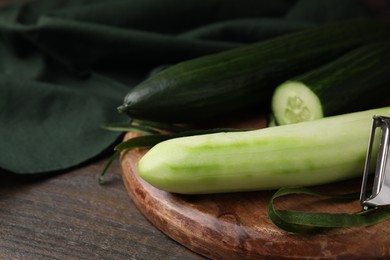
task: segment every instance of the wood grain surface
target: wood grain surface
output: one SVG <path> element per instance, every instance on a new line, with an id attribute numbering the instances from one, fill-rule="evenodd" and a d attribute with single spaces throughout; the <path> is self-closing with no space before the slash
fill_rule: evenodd
<path id="1" fill-rule="evenodd" d="M 24 179 L 16 179 L 1 172 L 2 179 L 0 183 L 0 259 L 26 259 L 31 260 L 40 259 L 202 259 L 202 257 L 192 252 L 174 241 L 162 233 L 152 225 L 141 215 L 128 195 L 123 183 L 118 162 L 111 166 L 104 185 L 99 185 L 96 179 L 108 160 L 100 158 L 98 161 L 90 162 L 82 167 L 53 176 L 33 181 L 28 181 Z"/>
<path id="2" fill-rule="evenodd" d="M 336 229 L 309 235 L 296 234 L 288 233 L 276 227 L 269 219 L 266 212 L 267 204 L 274 191 L 221 194 L 205 195 L 181 195 L 164 192 L 153 187 L 141 179 L 137 173 L 137 162 L 146 153 L 148 149 L 135 149 L 122 155 L 122 165 L 124 181 L 131 197 L 139 209 L 158 229 L 193 251 L 213 259 L 359 259 L 390 259 L 390 221 L 369 227 L 361 228 Z M 284 198 L 275 205 L 280 208 L 308 211 L 355 213 L 361 209 L 359 201 L 343 202 L 306 196 L 301 195 Z M 316 187 L 317 190 L 335 194 L 336 193 L 356 192 L 360 190 L 361 178 L 348 181 Z M 126 139 L 134 137 L 135 133 L 127 133 Z"/>

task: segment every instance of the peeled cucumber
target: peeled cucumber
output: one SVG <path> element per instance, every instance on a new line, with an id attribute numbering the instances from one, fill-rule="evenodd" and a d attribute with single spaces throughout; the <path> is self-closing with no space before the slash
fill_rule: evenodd
<path id="1" fill-rule="evenodd" d="M 242 132 L 225 132 L 172 139 L 158 144 L 146 153 L 139 162 L 138 167 L 139 176 L 152 185 L 162 190 L 175 193 L 192 194 L 235 192 L 275 189 L 288 186 L 309 186 L 329 183 L 362 176 L 372 121 L 374 115 L 390 116 L 390 107 L 376 109 L 330 117 L 312 121 Z"/>

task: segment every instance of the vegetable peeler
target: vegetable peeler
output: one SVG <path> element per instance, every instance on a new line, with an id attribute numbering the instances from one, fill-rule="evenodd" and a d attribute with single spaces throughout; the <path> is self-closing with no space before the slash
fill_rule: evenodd
<path id="1" fill-rule="evenodd" d="M 390 141 L 390 117 L 380 116 L 376 115 L 373 118 L 366 159 L 360 196 L 360 200 L 362 207 L 366 210 L 390 205 L 390 155 L 389 151 Z M 373 169 L 374 165 L 374 175 L 369 175 Z M 366 189 L 369 185 L 373 189 Z"/>

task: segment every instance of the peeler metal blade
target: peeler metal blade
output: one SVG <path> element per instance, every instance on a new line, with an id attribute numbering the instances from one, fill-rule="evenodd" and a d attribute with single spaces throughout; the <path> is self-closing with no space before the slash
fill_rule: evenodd
<path id="1" fill-rule="evenodd" d="M 378 116 L 377 115 L 373 117 L 372 125 L 365 164 L 360 196 L 360 201 L 362 206 L 365 210 L 390 205 L 390 154 L 389 150 L 390 142 L 390 117 Z M 369 173 L 374 172 L 373 176 Z M 368 188 L 370 184 L 372 189 Z"/>

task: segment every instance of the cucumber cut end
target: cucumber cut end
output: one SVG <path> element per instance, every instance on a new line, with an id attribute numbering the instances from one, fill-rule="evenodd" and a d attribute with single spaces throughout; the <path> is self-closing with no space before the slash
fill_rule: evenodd
<path id="1" fill-rule="evenodd" d="M 273 96 L 272 101 L 272 108 L 275 119 L 278 125 L 282 125 L 314 120 L 319 119 L 323 117 L 323 112 L 321 102 L 317 95 L 307 86 L 301 82 L 293 81 L 289 81 L 280 85 L 276 90 Z"/>

